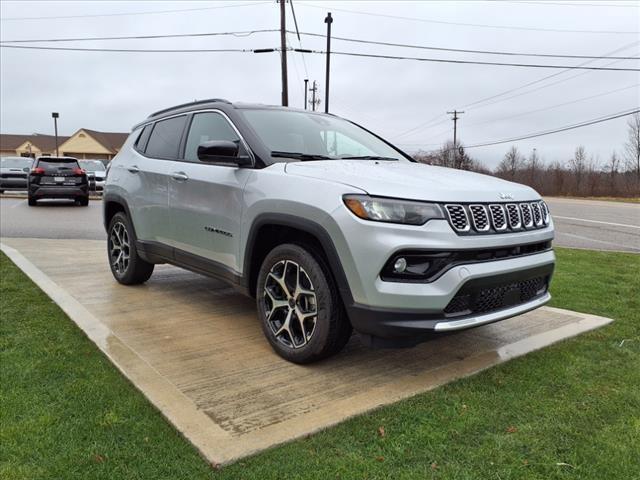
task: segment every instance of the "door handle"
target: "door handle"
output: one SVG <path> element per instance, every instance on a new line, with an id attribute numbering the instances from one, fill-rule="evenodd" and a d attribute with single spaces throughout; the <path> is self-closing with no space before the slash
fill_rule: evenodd
<path id="1" fill-rule="evenodd" d="M 131 173 L 137 173 L 139 172 L 139 168 L 135 165 L 134 165 L 127 167 L 127 170 Z"/>
<path id="2" fill-rule="evenodd" d="M 189 179 L 189 178 L 185 173 L 181 172 L 173 172 L 172 174 L 171 172 L 171 176 L 174 180 L 181 181 L 185 181 Z"/>

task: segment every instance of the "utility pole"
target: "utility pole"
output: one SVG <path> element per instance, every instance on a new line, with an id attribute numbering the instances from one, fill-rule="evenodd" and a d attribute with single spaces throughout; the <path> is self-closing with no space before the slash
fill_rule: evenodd
<path id="1" fill-rule="evenodd" d="M 312 106 L 312 110 L 315 111 L 316 109 L 316 105 L 319 103 L 320 99 L 316 100 L 316 95 L 317 89 L 316 82 L 314 79 L 313 83 L 313 87 L 310 89 L 312 93 L 312 98 L 311 102 Z"/>
<path id="2" fill-rule="evenodd" d="M 304 108 L 306 111 L 307 107 L 307 103 L 308 85 L 308 79 L 304 79 Z"/>
<path id="3" fill-rule="evenodd" d="M 330 69 L 330 55 L 331 33 L 331 25 L 333 22 L 332 16 L 329 11 L 324 21 L 327 25 L 327 36 L 326 59 L 326 68 L 325 91 L 325 113 L 329 113 L 329 91 Z"/>
<path id="4" fill-rule="evenodd" d="M 287 66 L 287 56 L 286 33 L 286 13 L 285 4 L 286 0 L 279 0 L 280 6 L 280 24 L 281 46 L 280 52 L 281 54 L 282 88 L 282 106 L 288 106 L 288 89 Z"/>
<path id="5" fill-rule="evenodd" d="M 56 156 L 59 156 L 58 147 L 58 137 L 57 120 L 59 117 L 59 113 L 57 112 L 52 112 L 52 117 L 54 120 L 55 140 Z"/>
<path id="6" fill-rule="evenodd" d="M 457 120 L 459 119 L 458 115 L 461 114 L 466 113 L 463 111 L 459 111 L 455 110 L 453 111 L 448 111 L 447 114 L 451 114 L 453 115 L 452 119 L 454 123 L 454 140 L 453 138 L 454 144 L 454 149 L 457 149 Z"/>

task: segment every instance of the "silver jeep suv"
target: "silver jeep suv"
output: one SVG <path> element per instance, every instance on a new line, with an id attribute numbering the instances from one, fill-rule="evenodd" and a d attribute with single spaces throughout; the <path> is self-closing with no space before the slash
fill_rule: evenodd
<path id="1" fill-rule="evenodd" d="M 115 280 L 128 285 L 148 281 L 156 263 L 169 263 L 226 281 L 257 301 L 257 313 L 265 335 L 277 354 L 296 363 L 312 362 L 340 351 L 355 329 L 369 346 L 412 346 L 430 335 L 473 327 L 508 318 L 539 307 L 549 300 L 548 288 L 555 260 L 551 246 L 554 230 L 547 206 L 532 188 L 479 174 L 420 164 L 388 142 L 356 124 L 336 116 L 288 108 L 230 103 L 219 98 L 182 105 L 156 112 L 136 126 L 108 170 L 104 200 L 104 221 L 108 236 L 108 258 Z"/>

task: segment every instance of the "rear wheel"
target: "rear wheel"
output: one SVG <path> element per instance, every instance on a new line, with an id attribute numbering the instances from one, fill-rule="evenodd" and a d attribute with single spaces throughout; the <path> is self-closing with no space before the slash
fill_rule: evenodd
<path id="1" fill-rule="evenodd" d="M 87 197 L 79 197 L 76 201 L 76 203 L 80 206 L 88 206 L 89 204 L 89 198 Z"/>
<path id="2" fill-rule="evenodd" d="M 28 205 L 31 206 L 37 206 L 37 201 L 33 198 L 30 195 L 28 198 Z"/>
<path id="3" fill-rule="evenodd" d="M 309 249 L 294 244 L 284 244 L 273 249 L 264 260 L 259 273 L 257 287 L 257 309 L 264 333 L 274 350 L 285 359 L 297 363 L 310 363 L 332 355 L 341 350 L 351 337 L 352 329 L 331 274 L 327 266 L 319 255 L 314 256 Z"/>
<path id="4" fill-rule="evenodd" d="M 143 283 L 149 279 L 153 272 L 154 264 L 145 261 L 138 254 L 135 245 L 135 238 L 130 220 L 124 213 L 119 212 L 114 215 L 109 225 L 108 232 L 108 257 L 111 270 L 114 277 L 119 283 L 127 285 L 133 285 Z"/>

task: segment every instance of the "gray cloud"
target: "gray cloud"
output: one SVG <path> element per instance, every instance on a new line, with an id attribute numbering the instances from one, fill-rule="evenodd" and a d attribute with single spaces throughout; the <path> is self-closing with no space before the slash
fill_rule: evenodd
<path id="1" fill-rule="evenodd" d="M 0 50 L 1 129 L 3 133 L 51 133 L 50 111 L 59 111 L 61 134 L 69 134 L 81 127 L 110 131 L 125 131 L 154 110 L 195 99 L 222 97 L 232 100 L 277 104 L 280 99 L 279 54 L 221 53 L 151 54 Z M 339 12 L 334 8 L 452 22 L 558 29 L 640 31 L 640 8 L 621 8 L 511 2 L 294 2 L 301 31 L 324 33 L 324 12 L 333 10 L 333 35 L 393 42 L 459 48 L 590 55 L 599 55 L 640 40 L 640 34 L 599 34 L 547 32 L 447 25 Z M 357 121 L 409 150 L 433 148 L 452 136 L 452 124 L 443 113 L 551 74 L 556 70 L 444 64 L 346 57 L 332 56 L 331 111 Z M 637 87 L 593 99 L 514 118 L 507 117 L 640 83 L 639 72 L 603 72 L 593 71 L 533 93 L 491 105 L 467 108 L 459 124 L 461 140 L 468 144 L 511 137 L 562 126 L 640 105 L 640 91 Z M 159 34 L 278 28 L 279 11 L 274 1 L 257 5 L 164 14 L 2 22 L 1 39 L 47 38 Z M 576 145 L 583 144 L 595 158 L 606 159 L 614 149 L 620 151 L 625 138 L 625 118 L 603 124 L 516 143 L 524 153 L 535 147 L 546 161 L 569 159 Z M 217 7 L 231 2 L 3 2 L 1 6 L 2 18 L 30 16 L 56 16 Z M 278 33 L 245 36 L 81 43 L 72 46 L 148 48 L 249 48 L 278 47 Z M 317 80 L 324 99 L 324 56 L 310 54 L 302 55 L 289 53 L 290 105 L 302 107 L 304 77 Z M 431 52 L 333 41 L 333 50 L 445 58 L 478 59 L 475 55 Z M 502 145 L 469 151 L 488 166 L 495 166 L 510 145 Z M 398 137 L 403 132 L 441 114 L 442 123 Z M 579 64 L 578 60 L 517 58 L 521 62 Z M 322 38 L 303 37 L 303 47 L 324 50 Z M 619 54 L 639 56 L 640 43 Z M 639 67 L 639 61 L 623 61 L 615 66 Z M 553 78 L 558 81 L 580 72 L 572 71 Z M 299 46 L 295 35 L 288 35 L 291 46 Z M 614 3 L 639 6 L 635 1 Z M 505 59 L 482 56 L 481 60 Z"/>

